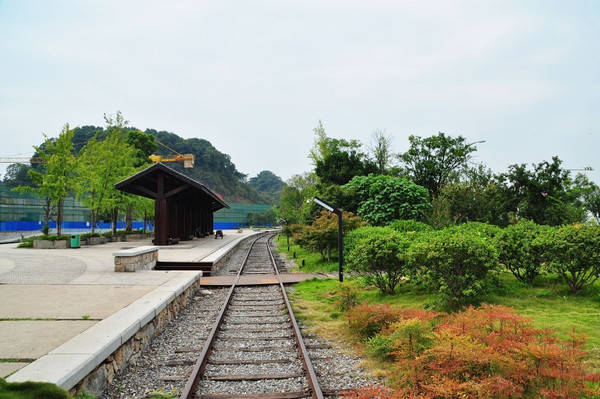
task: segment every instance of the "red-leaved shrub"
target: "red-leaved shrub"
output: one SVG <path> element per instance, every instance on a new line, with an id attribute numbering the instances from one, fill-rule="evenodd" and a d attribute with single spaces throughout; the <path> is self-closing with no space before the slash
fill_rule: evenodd
<path id="1" fill-rule="evenodd" d="M 437 313 L 420 309 L 402 309 L 390 306 L 389 304 L 360 304 L 350 309 L 348 313 L 349 328 L 354 333 L 358 335 L 362 338 L 370 338 L 384 330 L 393 323 L 402 320 L 409 319 L 430 320 L 436 317 Z"/>
<path id="2" fill-rule="evenodd" d="M 583 398 L 599 397 L 598 384 L 590 384 L 600 381 L 600 374 L 591 373 L 584 362 L 589 353 L 584 350 L 585 336 L 574 334 L 567 340 L 558 339 L 552 330 L 535 328 L 529 319 L 517 314 L 514 309 L 502 306 L 484 305 L 478 308 L 470 307 L 461 312 L 440 317 L 431 329 L 432 339 L 423 340 L 419 351 L 414 350 L 414 339 L 403 331 L 403 339 L 393 339 L 400 334 L 393 329 L 408 326 L 422 335 L 422 323 L 395 323 L 399 320 L 406 320 L 401 312 L 408 312 L 385 307 L 385 313 L 372 305 L 363 305 L 360 320 L 371 320 L 367 312 L 376 311 L 372 317 L 378 320 L 385 319 L 387 323 L 380 323 L 379 335 L 391 337 L 395 350 L 393 356 L 396 367 L 390 369 L 390 378 L 399 388 L 395 391 L 383 391 L 385 396 L 376 396 L 376 387 L 368 387 L 358 391 L 356 398 L 380 397 L 385 398 L 512 398 L 531 397 L 552 399 Z M 389 323 L 389 315 L 394 315 L 397 320 Z M 382 314 L 388 315 L 387 320 Z M 372 392 L 374 396 L 367 396 Z"/>

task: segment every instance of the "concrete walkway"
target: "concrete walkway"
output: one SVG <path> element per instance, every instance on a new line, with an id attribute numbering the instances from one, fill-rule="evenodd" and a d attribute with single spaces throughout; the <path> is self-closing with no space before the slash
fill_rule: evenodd
<path id="1" fill-rule="evenodd" d="M 19 249 L 16 244 L 0 244 L 0 377 L 5 377 L 48 353 L 103 320 L 150 293 L 156 291 L 185 276 L 195 276 L 200 272 L 158 271 L 147 271 L 131 273 L 115 273 L 112 253 L 121 249 L 149 245 L 150 240 L 135 242 L 118 242 L 102 245 L 63 250 Z M 225 230 L 223 240 L 210 237 L 199 239 L 169 247 L 160 247 L 158 260 L 181 261 L 198 261 L 209 256 L 235 240 L 256 233 L 248 229 L 239 234 L 236 230 Z"/>

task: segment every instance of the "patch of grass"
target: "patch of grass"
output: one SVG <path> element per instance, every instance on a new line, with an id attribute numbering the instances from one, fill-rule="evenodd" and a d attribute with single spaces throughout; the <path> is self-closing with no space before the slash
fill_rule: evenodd
<path id="1" fill-rule="evenodd" d="M 81 316 L 83 320 L 90 320 L 90 315 L 84 315 L 82 316 Z"/>
<path id="2" fill-rule="evenodd" d="M 73 399 L 67 391 L 51 383 L 31 382 L 13 383 L 9 383 L 0 378 L 0 399 L 69 399 Z"/>
<path id="3" fill-rule="evenodd" d="M 175 399 L 179 397 L 178 393 L 174 391 L 172 392 L 154 391 L 156 392 L 150 392 L 147 396 L 151 399 Z"/>
<path id="4" fill-rule="evenodd" d="M 501 274 L 502 289 L 490 296 L 486 302 L 513 307 L 521 314 L 532 319 L 534 326 L 541 328 L 550 328 L 556 330 L 559 338 L 567 338 L 570 332 L 584 333 L 588 336 L 587 349 L 600 348 L 600 284 L 596 283 L 581 295 L 567 295 L 568 287 L 560 282 L 556 277 L 551 276 L 541 280 L 533 287 L 526 286 L 516 280 L 509 272 Z M 337 307 L 339 283 L 336 279 L 310 279 L 295 285 L 292 297 L 298 304 L 301 316 L 306 319 L 306 323 L 327 330 L 341 322 L 345 317 L 331 317 L 340 311 Z M 352 284 L 356 287 L 358 300 L 371 303 L 386 303 L 400 307 L 425 308 L 434 302 L 435 296 L 412 284 L 404 283 L 399 286 L 395 295 L 383 295 L 375 287 L 363 285 L 361 279 L 351 278 L 346 284 Z"/>
<path id="5" fill-rule="evenodd" d="M 600 348 L 600 283 L 596 283 L 579 295 L 568 295 L 568 287 L 562 283 L 556 276 L 547 276 L 537 281 L 535 286 L 527 287 L 518 282 L 509 272 L 501 273 L 501 279 L 506 291 L 501 295 L 493 295 L 487 302 L 513 307 L 521 314 L 532 319 L 536 327 L 555 329 L 561 338 L 567 338 L 569 333 L 574 330 L 578 333 L 585 333 L 588 338 L 587 348 Z"/>
<path id="6" fill-rule="evenodd" d="M 287 250 L 287 242 L 285 236 L 279 235 L 275 240 L 278 251 L 288 259 L 294 261 L 297 266 L 293 271 L 308 273 L 321 272 L 325 273 L 338 271 L 338 263 L 337 259 L 330 261 L 323 259 L 320 254 L 309 251 L 295 244 L 290 237 L 290 251 Z M 305 262 L 305 266 L 301 266 L 303 259 Z M 294 260 L 293 255 L 295 251 L 296 257 Z"/>

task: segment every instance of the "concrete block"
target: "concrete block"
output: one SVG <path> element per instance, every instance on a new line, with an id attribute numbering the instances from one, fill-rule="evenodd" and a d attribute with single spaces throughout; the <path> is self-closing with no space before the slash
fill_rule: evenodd
<path id="1" fill-rule="evenodd" d="M 10 382 L 18 382 L 33 381 L 48 382 L 56 384 L 65 389 L 70 389 L 94 369 L 90 364 L 86 365 L 85 362 L 89 355 L 79 354 L 48 354 L 21 369 L 6 379 Z"/>
<path id="2" fill-rule="evenodd" d="M 123 250 L 115 252 L 112 254 L 113 256 L 128 257 L 140 255 L 147 253 L 152 252 L 158 251 L 158 247 L 154 246 L 139 246 L 141 247 L 136 247 Z"/>

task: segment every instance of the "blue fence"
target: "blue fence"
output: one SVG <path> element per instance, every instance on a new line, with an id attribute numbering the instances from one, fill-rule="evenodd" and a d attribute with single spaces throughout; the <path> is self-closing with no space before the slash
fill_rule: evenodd
<path id="1" fill-rule="evenodd" d="M 43 226 L 43 222 L 39 221 L 38 222 L 32 221 L 7 221 L 5 222 L 0 222 L 0 232 L 23 231 L 32 231 L 41 230 Z M 62 228 L 65 229 L 91 230 L 91 222 L 72 221 L 62 222 Z M 101 222 L 96 224 L 96 228 L 101 229 L 111 229 L 112 227 L 111 223 Z M 134 230 L 143 229 L 144 223 L 140 221 L 135 221 L 131 223 Z M 125 222 L 117 222 L 117 229 L 125 229 Z M 153 223 L 148 223 L 146 226 L 147 230 L 152 231 L 153 229 Z M 52 221 L 49 224 L 50 228 L 55 229 L 56 227 L 56 222 Z"/>

